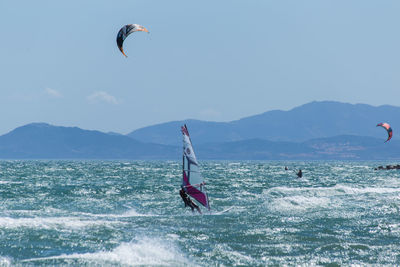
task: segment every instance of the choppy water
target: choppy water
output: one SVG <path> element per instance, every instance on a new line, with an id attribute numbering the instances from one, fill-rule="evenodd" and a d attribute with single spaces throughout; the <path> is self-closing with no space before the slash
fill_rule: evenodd
<path id="1" fill-rule="evenodd" d="M 180 162 L 85 161 L 0 161 L 0 266 L 37 265 L 58 265 L 113 266 L 117 265 L 184 266 L 228 266 L 237 265 L 252 266 L 277 265 L 372 264 L 392 265 L 400 263 L 400 171 L 373 171 L 371 167 L 378 166 L 380 162 L 207 162 L 202 164 L 203 173 L 207 181 L 212 213 L 203 215 L 193 214 L 184 207 L 178 193 L 180 182 L 181 169 Z M 296 179 L 293 171 L 283 171 L 285 166 L 304 169 L 304 178 Z M 229 211 L 220 213 L 231 207 Z"/>

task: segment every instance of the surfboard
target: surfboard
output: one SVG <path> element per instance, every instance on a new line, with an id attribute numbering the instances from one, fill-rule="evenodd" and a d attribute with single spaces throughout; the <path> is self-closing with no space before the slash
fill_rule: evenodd
<path id="1" fill-rule="evenodd" d="M 214 213 L 215 215 L 219 215 L 227 212 L 231 210 L 232 208 L 233 210 L 233 206 L 231 207 L 230 207 L 222 211 Z"/>

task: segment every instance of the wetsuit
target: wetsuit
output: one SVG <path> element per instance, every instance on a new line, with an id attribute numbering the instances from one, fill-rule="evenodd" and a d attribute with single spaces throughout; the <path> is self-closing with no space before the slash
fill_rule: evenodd
<path id="1" fill-rule="evenodd" d="M 302 178 L 302 173 L 301 168 L 297 174 L 298 178 Z"/>
<path id="2" fill-rule="evenodd" d="M 201 211 L 199 207 L 194 203 L 193 202 L 187 195 L 185 191 L 182 189 L 181 188 L 180 192 L 179 192 L 181 197 L 185 204 L 185 207 L 188 206 L 192 209 L 192 213 L 194 210 L 195 208 L 201 215 Z"/>

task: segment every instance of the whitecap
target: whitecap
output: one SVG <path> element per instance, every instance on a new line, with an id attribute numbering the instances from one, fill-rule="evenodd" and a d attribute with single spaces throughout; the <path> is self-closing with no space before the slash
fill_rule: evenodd
<path id="1" fill-rule="evenodd" d="M 0 257 L 0 267 L 5 267 L 12 266 L 12 262 L 10 258 L 6 257 Z"/>
<path id="2" fill-rule="evenodd" d="M 103 250 L 101 251 L 84 253 L 62 254 L 63 255 L 49 257 L 28 259 L 22 262 L 40 261 L 61 260 L 68 261 L 73 260 L 78 261 L 79 264 L 97 264 L 102 266 L 107 265 L 117 265 L 115 264 L 134 266 L 152 265 L 169 266 L 194 266 L 194 264 L 187 259 L 173 243 L 164 241 L 157 239 L 143 238 L 135 242 L 122 243 L 110 251 Z"/>
<path id="3" fill-rule="evenodd" d="M 122 222 L 102 220 L 83 220 L 77 217 L 46 217 L 24 218 L 0 217 L 0 229 L 3 228 L 13 229 L 22 227 L 26 228 L 41 229 L 76 229 L 88 227 L 101 226 L 109 226 L 115 224 L 123 224 Z"/>
<path id="4" fill-rule="evenodd" d="M 158 216 L 160 215 L 148 214 L 143 214 L 138 212 L 133 208 L 130 209 L 120 214 L 110 213 L 103 213 L 99 214 L 95 213 L 79 212 L 75 212 L 72 214 L 76 215 L 92 217 L 101 217 L 116 218 L 120 218 L 139 217 L 143 217 Z"/>

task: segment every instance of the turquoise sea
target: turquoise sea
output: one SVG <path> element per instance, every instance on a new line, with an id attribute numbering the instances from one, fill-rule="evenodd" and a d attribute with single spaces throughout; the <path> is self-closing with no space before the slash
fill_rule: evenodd
<path id="1" fill-rule="evenodd" d="M 0 266 L 83 266 L 250 266 L 285 265 L 400 265 L 400 170 L 374 171 L 373 167 L 384 164 L 383 162 L 304 162 L 218 161 L 201 162 L 201 166 L 208 188 L 211 212 L 200 215 L 185 209 L 178 192 L 181 180 L 181 161 L 0 161 Z M 294 169 L 302 169 L 305 176 L 301 179 L 295 178 L 294 171 L 284 171 L 284 166 Z"/>

